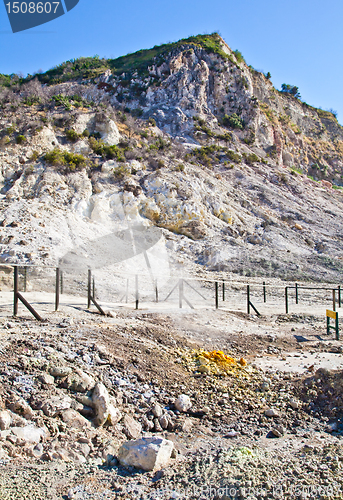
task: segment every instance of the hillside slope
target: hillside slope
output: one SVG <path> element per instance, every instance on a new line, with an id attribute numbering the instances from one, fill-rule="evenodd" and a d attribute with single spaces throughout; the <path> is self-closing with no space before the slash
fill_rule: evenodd
<path id="1" fill-rule="evenodd" d="M 315 109 L 288 93 L 277 91 L 266 77 L 247 65 L 239 52 L 233 52 L 219 36 L 215 34 L 196 37 L 111 60 L 84 58 L 66 63 L 35 78 L 20 81 L 2 76 L 0 90 L 1 112 L 0 124 L 1 242 L 1 260 L 5 263 L 30 263 L 55 265 L 66 252 L 81 244 L 124 227 L 129 221 L 162 228 L 170 256 L 190 269 L 222 271 L 251 275 L 278 276 L 288 279 L 312 279 L 339 282 L 342 274 L 342 241 L 343 129 L 331 112 Z"/>

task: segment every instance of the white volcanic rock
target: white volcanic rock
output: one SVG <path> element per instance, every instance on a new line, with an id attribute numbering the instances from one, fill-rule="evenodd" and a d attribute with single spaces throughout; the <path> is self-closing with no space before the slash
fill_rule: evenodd
<path id="1" fill-rule="evenodd" d="M 154 436 L 124 443 L 119 450 L 118 455 L 118 459 L 123 466 L 133 466 L 137 468 L 149 471 L 166 466 L 170 460 L 174 447 L 173 442 L 158 436 Z"/>

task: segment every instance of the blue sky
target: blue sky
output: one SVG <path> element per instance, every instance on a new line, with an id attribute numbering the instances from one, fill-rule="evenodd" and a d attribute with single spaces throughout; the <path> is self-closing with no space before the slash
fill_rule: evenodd
<path id="1" fill-rule="evenodd" d="M 118 2 L 114 0 L 80 0 L 78 5 L 67 14 L 47 24 L 16 34 L 12 34 L 4 5 L 0 5 L 0 73 L 32 73 L 40 69 L 44 71 L 66 60 L 82 56 L 116 57 L 137 50 L 201 33 L 219 32 L 231 48 L 240 50 L 248 63 L 257 69 L 271 72 L 273 85 L 279 89 L 282 83 L 289 83 L 298 86 L 303 100 L 314 106 L 337 110 L 339 122 L 343 123 L 343 93 L 341 88 L 343 76 L 342 52 L 343 44 L 343 2 L 339 0 L 290 0 L 283 2 L 273 0 L 175 0 L 171 2 L 160 0 L 129 0 Z"/>

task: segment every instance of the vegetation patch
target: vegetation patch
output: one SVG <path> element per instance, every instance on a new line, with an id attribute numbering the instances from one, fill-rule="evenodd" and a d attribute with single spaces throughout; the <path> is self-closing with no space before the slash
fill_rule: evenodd
<path id="1" fill-rule="evenodd" d="M 81 57 L 76 59 L 72 59 L 61 64 L 42 74 L 35 75 L 41 83 L 51 85 L 71 81 L 86 79 L 93 79 L 109 69 L 109 65 L 106 59 L 100 59 L 97 55 L 93 57 Z"/>
<path id="2" fill-rule="evenodd" d="M 119 146 L 113 145 L 108 145 L 104 143 L 101 139 L 97 139 L 93 137 L 90 137 L 89 144 L 94 153 L 101 156 L 106 159 L 114 159 L 120 162 L 125 162 L 125 152 L 131 149 L 127 144 L 117 145 Z"/>
<path id="3" fill-rule="evenodd" d="M 242 160 L 242 156 L 234 151 L 227 148 L 216 145 L 212 145 L 210 146 L 206 146 L 199 148 L 195 149 L 190 153 L 185 156 L 185 159 L 189 159 L 190 157 L 194 156 L 199 163 L 205 166 L 210 167 L 221 162 L 226 163 L 227 161 L 231 161 L 239 164 Z"/>
<path id="4" fill-rule="evenodd" d="M 246 154 L 248 153 L 243 153 L 243 157 L 245 162 L 250 165 L 251 165 L 258 162 L 268 163 L 267 162 L 259 157 L 254 153 Z"/>
<path id="5" fill-rule="evenodd" d="M 91 101 L 84 100 L 81 96 L 77 95 L 68 96 L 61 94 L 57 94 L 59 95 L 54 95 L 51 100 L 51 102 L 54 102 L 56 106 L 64 106 L 66 110 L 71 110 L 72 106 L 77 107 L 90 107 L 94 105 L 95 104 Z"/>
<path id="6" fill-rule="evenodd" d="M 84 156 L 80 154 L 76 154 L 65 151 L 55 148 L 55 149 L 45 154 L 44 159 L 48 164 L 55 166 L 59 166 L 66 167 L 66 169 L 70 171 L 81 170 L 85 168 L 89 164 L 88 160 Z"/>
<path id="7" fill-rule="evenodd" d="M 20 145 L 20 144 L 24 144 L 27 140 L 25 136 L 20 134 L 18 135 L 17 135 L 16 139 L 16 143 Z"/>
<path id="8" fill-rule="evenodd" d="M 244 120 L 235 113 L 234 113 L 230 115 L 225 114 L 225 115 L 222 122 L 224 126 L 229 127 L 234 129 L 238 129 L 243 130 L 245 126 Z"/>
<path id="9" fill-rule="evenodd" d="M 301 96 L 299 92 L 299 88 L 297 86 L 283 83 L 281 86 L 281 93 L 287 94 L 299 99 L 301 98 Z"/>
<path id="10" fill-rule="evenodd" d="M 265 115 L 271 123 L 276 124 L 277 122 L 276 116 L 274 111 L 265 103 L 260 102 L 259 105 L 261 110 Z"/>
<path id="11" fill-rule="evenodd" d="M 107 60 L 108 65 L 112 70 L 113 74 L 118 75 L 125 73 L 130 73 L 137 72 L 142 76 L 148 76 L 148 67 L 154 64 L 158 65 L 162 64 L 165 58 L 169 53 L 178 48 L 185 47 L 185 49 L 198 48 L 203 48 L 209 53 L 214 53 L 218 55 L 223 59 L 229 61 L 235 65 L 237 65 L 233 57 L 225 52 L 222 47 L 222 40 L 218 33 L 212 33 L 214 34 L 192 36 L 173 43 L 164 44 L 159 46 L 155 46 L 151 49 L 142 50 L 114 59 Z"/>
<path id="12" fill-rule="evenodd" d="M 171 142 L 168 142 L 163 139 L 164 138 L 158 137 L 158 138 L 153 145 L 152 143 L 149 147 L 149 150 L 156 150 L 160 151 L 165 150 L 171 147 Z"/>
<path id="13" fill-rule="evenodd" d="M 80 138 L 80 134 L 78 134 L 75 130 L 71 129 L 65 131 L 67 139 L 72 142 L 78 142 L 76 141 Z"/>

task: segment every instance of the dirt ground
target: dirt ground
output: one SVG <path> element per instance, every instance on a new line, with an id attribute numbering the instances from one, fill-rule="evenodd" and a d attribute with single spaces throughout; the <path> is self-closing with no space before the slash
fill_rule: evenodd
<path id="1" fill-rule="evenodd" d="M 59 386 L 48 390 L 36 382 L 52 361 L 61 360 L 69 366 L 77 366 L 103 382 L 116 399 L 122 413 L 131 415 L 139 423 L 156 402 L 173 414 L 173 427 L 157 432 L 175 443 L 177 453 L 170 466 L 160 471 L 146 472 L 123 468 L 116 461 L 116 450 L 126 438 L 120 423 L 114 428 L 72 430 L 62 426 L 59 416 L 49 418 L 36 409 L 32 421 L 49 428 L 49 435 L 43 442 L 44 453 L 36 459 L 30 447 L 11 440 L 1 431 L 0 449 L 4 451 L 1 460 L 0 499 L 99 499 L 244 498 L 248 499 L 277 498 L 343 498 L 343 476 L 341 470 L 343 459 L 343 411 L 342 342 L 334 339 L 334 334 L 326 335 L 325 319 L 314 310 L 312 315 L 294 313 L 262 316 L 210 308 L 161 311 L 120 309 L 111 317 L 104 317 L 77 304 L 61 307 L 59 312 L 52 312 L 50 303 L 36 305 L 46 320 L 41 324 L 28 315 L 21 305 L 18 318 L 11 318 L 11 303 L 3 299 L 1 311 L 0 349 L 1 383 L 0 395 L 3 409 L 9 407 L 15 394 L 33 406 L 38 397 L 49 398 L 55 391 L 66 391 Z M 201 352 L 221 351 L 237 360 L 244 359 L 248 363 L 230 374 L 216 370 L 200 372 L 197 355 Z M 88 439 L 90 450 L 85 458 L 65 459 L 56 453 L 59 445 L 69 451 L 83 440 Z M 174 403 L 179 394 L 189 394 L 193 405 L 186 414 L 175 413 Z M 106 461 L 106 446 L 112 445 L 113 461 Z M 274 409 L 275 416 L 266 416 L 266 410 Z"/>

